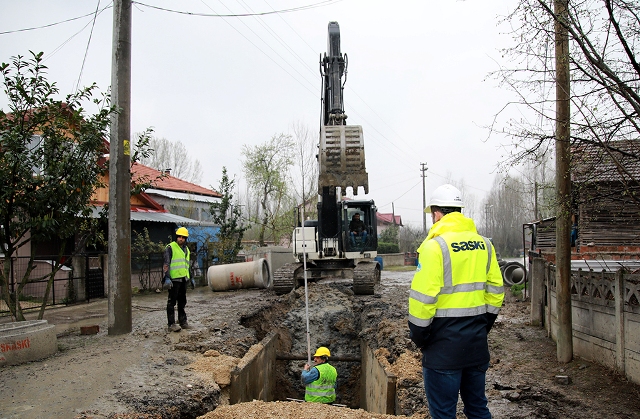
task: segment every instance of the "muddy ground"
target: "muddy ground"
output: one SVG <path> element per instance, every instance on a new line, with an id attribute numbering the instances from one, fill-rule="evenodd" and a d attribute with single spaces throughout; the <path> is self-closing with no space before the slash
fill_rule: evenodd
<path id="1" fill-rule="evenodd" d="M 284 401 L 288 398 L 304 398 L 299 376 L 304 361 L 278 361 L 276 383 L 277 404 L 257 402 L 228 406 L 229 373 L 239 360 L 271 330 L 279 332 L 279 352 L 306 355 L 307 347 L 305 293 L 303 288 L 282 297 L 265 290 L 244 290 L 212 293 L 206 286 L 188 292 L 187 311 L 192 328 L 178 333 L 166 333 L 165 294 L 136 295 L 133 299 L 133 332 L 123 336 L 107 336 L 106 301 L 48 310 L 46 318 L 57 327 L 59 352 L 42 361 L 0 368 L 0 419 L 72 418 L 205 419 L 228 418 L 383 418 L 359 410 L 359 364 L 352 362 L 335 362 L 339 374 L 337 402 L 349 406 L 342 408 Z M 492 364 L 487 377 L 487 393 L 494 418 L 640 418 L 640 387 L 595 363 L 579 359 L 567 364 L 557 363 L 555 346 L 544 330 L 528 325 L 529 305 L 512 297 L 506 301 L 490 339 Z M 412 418 L 428 418 L 418 353 L 409 339 L 406 325 L 408 288 L 413 273 L 384 270 L 380 287 L 373 296 L 353 296 L 348 283 L 310 284 L 308 294 L 311 347 L 328 346 L 334 356 L 359 356 L 361 338 L 365 340 L 398 377 L 398 413 Z M 80 335 L 80 326 L 96 324 L 101 328 L 97 335 Z M 569 385 L 556 382 L 556 375 L 566 375 L 572 380 Z"/>

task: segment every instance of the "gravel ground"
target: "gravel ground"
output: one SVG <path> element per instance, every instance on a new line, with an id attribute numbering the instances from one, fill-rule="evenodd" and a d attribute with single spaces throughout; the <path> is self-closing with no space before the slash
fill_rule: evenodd
<path id="1" fill-rule="evenodd" d="M 266 403 L 257 401 L 228 406 L 229 370 L 270 331 L 277 330 L 280 336 L 280 351 L 296 354 L 306 354 L 305 294 L 303 288 L 282 297 L 265 290 L 243 290 L 214 293 L 204 286 L 188 293 L 187 313 L 193 328 L 177 333 L 166 333 L 165 294 L 136 295 L 133 300 L 133 331 L 129 335 L 107 336 L 106 301 L 48 310 L 46 318 L 57 327 L 59 352 L 42 361 L 0 368 L 0 419 L 29 418 L 159 419 L 236 418 L 385 418 L 358 409 L 358 368 L 352 363 L 335 363 L 339 373 L 338 402 L 349 406 L 344 408 L 286 401 L 287 397 L 301 399 L 304 391 L 298 380 L 303 361 L 278 361 L 276 382 L 278 402 Z M 487 393 L 494 418 L 640 418 L 640 388 L 597 364 L 577 359 L 566 365 L 556 362 L 555 346 L 542 329 L 528 325 L 529 305 L 509 297 L 490 336 L 492 364 L 487 377 Z M 309 284 L 309 302 L 311 347 L 324 345 L 340 356 L 359 354 L 359 339 L 365 339 L 378 357 L 398 378 L 398 413 L 412 418 L 427 418 L 419 354 L 408 338 L 406 322 L 407 291 L 413 273 L 384 271 L 382 284 L 374 296 L 353 296 L 347 283 Z M 79 326 L 96 324 L 101 328 L 97 335 L 80 335 Z M 569 375 L 572 384 L 563 385 L 556 382 L 555 375 Z"/>

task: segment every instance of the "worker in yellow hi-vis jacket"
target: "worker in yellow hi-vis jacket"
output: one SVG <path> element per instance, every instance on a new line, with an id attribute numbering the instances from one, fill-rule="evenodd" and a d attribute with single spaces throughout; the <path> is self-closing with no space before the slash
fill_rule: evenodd
<path id="1" fill-rule="evenodd" d="M 461 210 L 464 206 L 460 191 L 448 183 L 434 190 L 430 202 L 424 212 L 431 213 L 433 225 L 427 237 L 418 250 L 419 255 L 417 271 L 412 281 L 409 299 L 409 326 L 411 340 L 421 349 L 424 382 L 430 413 L 433 419 L 455 419 L 459 393 L 464 404 L 464 413 L 468 418 L 491 419 L 485 392 L 485 379 L 490 359 L 487 336 L 495 321 L 504 298 L 503 282 L 495 251 L 490 241 L 478 234 L 473 220 L 462 215 Z"/>

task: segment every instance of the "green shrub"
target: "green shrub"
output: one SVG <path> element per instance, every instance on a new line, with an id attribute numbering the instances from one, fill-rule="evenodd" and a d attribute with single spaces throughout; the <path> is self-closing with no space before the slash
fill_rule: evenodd
<path id="1" fill-rule="evenodd" d="M 517 285 L 512 285 L 510 289 L 513 296 L 517 298 L 522 298 L 523 294 L 523 290 L 525 286 L 524 283 L 523 284 Z"/>
<path id="2" fill-rule="evenodd" d="M 379 254 L 384 254 L 399 253 L 399 245 L 396 243 L 392 243 L 380 242 L 379 241 L 377 250 Z"/>

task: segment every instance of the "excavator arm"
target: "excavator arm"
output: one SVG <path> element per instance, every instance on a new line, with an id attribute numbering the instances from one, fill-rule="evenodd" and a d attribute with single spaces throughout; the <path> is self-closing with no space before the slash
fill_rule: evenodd
<path id="1" fill-rule="evenodd" d="M 318 194 L 323 195 L 329 190 L 333 193 L 338 186 L 344 196 L 347 187 L 352 187 L 356 196 L 361 185 L 368 194 L 368 176 L 365 165 L 364 143 L 362 126 L 346 125 L 347 116 L 344 111 L 343 91 L 344 87 L 342 80 L 344 75 L 346 81 L 347 55 L 340 52 L 340 30 L 337 22 L 330 22 L 328 28 L 328 51 L 321 60 L 321 71 L 323 82 L 323 124 L 321 130 L 318 161 L 319 165 Z"/>

